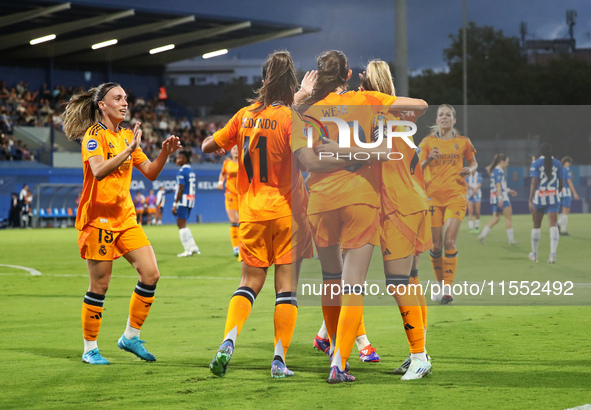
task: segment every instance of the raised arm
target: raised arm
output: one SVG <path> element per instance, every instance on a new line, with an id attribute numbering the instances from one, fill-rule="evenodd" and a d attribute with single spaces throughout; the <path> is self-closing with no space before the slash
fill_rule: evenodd
<path id="1" fill-rule="evenodd" d="M 154 181 L 158 177 L 167 161 L 169 156 L 177 150 L 182 148 L 179 138 L 173 135 L 165 140 L 162 144 L 162 150 L 157 158 L 154 162 L 147 160 L 135 166 L 148 180 Z"/>

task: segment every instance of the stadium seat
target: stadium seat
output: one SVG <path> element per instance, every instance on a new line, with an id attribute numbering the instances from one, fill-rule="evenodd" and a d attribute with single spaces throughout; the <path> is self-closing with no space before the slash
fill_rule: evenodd
<path id="1" fill-rule="evenodd" d="M 72 208 L 67 208 L 67 215 L 70 216 L 74 216 L 74 214 Z"/>
<path id="2" fill-rule="evenodd" d="M 45 209 L 44 208 L 40 208 L 39 211 L 39 216 L 42 217 L 47 217 L 47 213 Z"/>
<path id="3" fill-rule="evenodd" d="M 65 208 L 61 208 L 59 214 L 60 217 L 66 217 L 68 216 L 66 212 L 66 209 Z"/>

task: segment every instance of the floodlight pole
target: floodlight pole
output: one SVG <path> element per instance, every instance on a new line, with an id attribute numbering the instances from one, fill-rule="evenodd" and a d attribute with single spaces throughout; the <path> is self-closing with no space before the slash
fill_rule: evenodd
<path id="1" fill-rule="evenodd" d="M 407 25 L 406 0 L 395 0 L 395 72 L 394 76 L 396 92 L 396 95 L 403 96 L 409 96 L 408 66 L 407 45 Z"/>
<path id="2" fill-rule="evenodd" d="M 468 135 L 468 97 L 467 92 L 468 88 L 467 55 L 467 19 L 466 4 L 467 0 L 463 0 L 463 8 L 462 12 L 463 16 L 463 26 L 462 30 L 463 42 L 463 103 L 463 129 L 464 135 Z"/>

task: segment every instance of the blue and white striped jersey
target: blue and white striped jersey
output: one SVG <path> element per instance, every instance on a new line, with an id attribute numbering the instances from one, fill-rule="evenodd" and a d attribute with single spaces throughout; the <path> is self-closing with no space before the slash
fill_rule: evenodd
<path id="1" fill-rule="evenodd" d="M 559 180 L 563 178 L 563 169 L 561 163 L 556 159 L 552 157 L 552 171 L 551 176 L 549 179 L 545 173 L 544 160 L 544 156 L 542 156 L 532 163 L 530 170 L 531 177 L 538 177 L 539 179 L 538 185 L 533 198 L 533 204 L 538 205 L 553 205 L 560 202 L 559 191 Z"/>
<path id="2" fill-rule="evenodd" d="M 572 197 L 572 191 L 569 186 L 568 184 L 568 180 L 572 180 L 573 178 L 572 174 L 570 170 L 570 167 L 563 167 L 563 188 L 561 192 L 561 197 L 564 198 L 568 197 Z"/>
<path id="3" fill-rule="evenodd" d="M 481 185 L 483 181 L 482 176 L 478 171 L 471 175 L 466 178 L 466 183 L 468 187 L 468 199 L 481 200 L 482 196 L 482 192 L 480 188 L 476 189 L 474 188 L 480 183 Z"/>
<path id="4" fill-rule="evenodd" d="M 504 202 L 509 202 L 508 190 L 505 175 L 504 169 L 498 165 L 493 171 L 490 182 L 490 187 L 491 191 L 490 196 L 490 203 L 493 205 L 497 205 L 499 202 L 499 197 L 501 197 Z M 501 183 L 501 193 L 497 192 L 497 183 Z"/>
<path id="5" fill-rule="evenodd" d="M 184 187 L 183 194 L 181 199 L 178 203 L 179 206 L 184 206 L 189 208 L 193 208 L 195 204 L 196 184 L 196 177 L 194 172 L 189 164 L 184 164 L 179 170 L 176 179 L 177 184 L 177 188 L 175 192 L 175 199 L 178 192 L 178 186 L 183 185 Z"/>

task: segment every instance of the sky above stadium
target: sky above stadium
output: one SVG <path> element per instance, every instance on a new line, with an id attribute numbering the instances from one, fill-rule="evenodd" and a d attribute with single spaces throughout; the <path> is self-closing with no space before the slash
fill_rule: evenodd
<path id="1" fill-rule="evenodd" d="M 315 57 L 324 50 L 339 49 L 349 57 L 351 67 L 362 67 L 371 59 L 378 58 L 388 61 L 394 61 L 394 0 L 301 0 L 289 2 L 285 1 L 237 0 L 206 1 L 184 0 L 116 0 L 70 0 L 74 3 L 128 7 L 135 7 L 140 9 L 247 19 L 305 26 L 319 28 L 319 32 L 296 37 L 277 40 L 231 50 L 226 56 L 217 58 L 264 58 L 273 50 L 286 49 L 290 51 L 298 67 L 306 71 L 315 67 Z M 518 36 L 520 21 L 526 21 L 528 28 L 528 39 L 551 39 L 568 37 L 565 15 L 567 9 L 572 9 L 578 12 L 575 34 L 578 47 L 591 47 L 591 2 L 579 0 L 537 0 L 533 2 L 514 0 L 467 0 L 467 18 L 479 25 L 488 25 L 503 31 L 505 35 Z M 462 24 L 462 0 L 408 0 L 407 5 L 408 52 L 409 69 L 413 72 L 428 68 L 437 70 L 444 69 L 443 50 L 450 45 L 449 34 L 457 34 Z"/>

